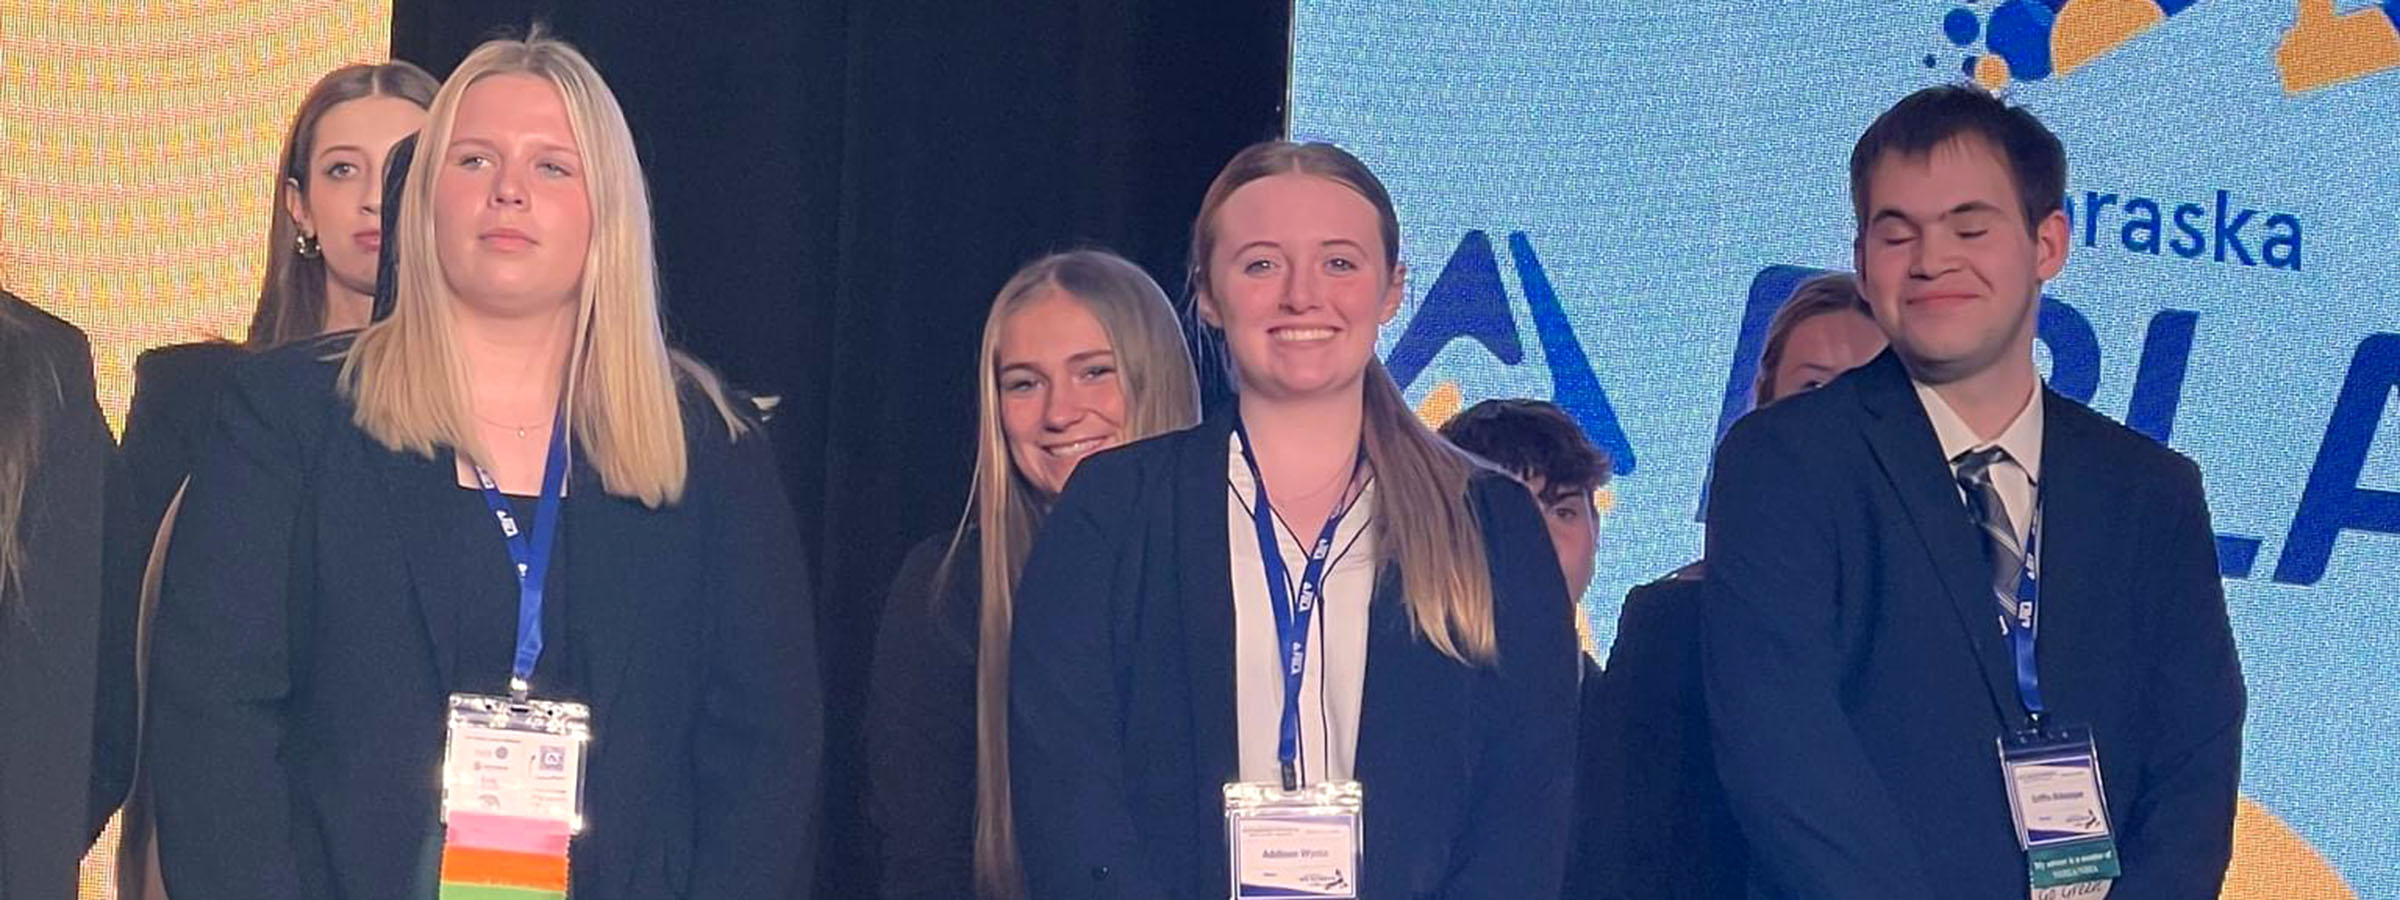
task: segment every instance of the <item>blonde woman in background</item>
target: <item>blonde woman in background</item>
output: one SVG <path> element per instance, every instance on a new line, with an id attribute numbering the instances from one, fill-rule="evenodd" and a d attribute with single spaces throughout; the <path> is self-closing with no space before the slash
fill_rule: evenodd
<path id="1" fill-rule="evenodd" d="M 1009 899 L 1025 896 L 1016 857 L 1008 788 L 1006 687 L 1013 585 L 1047 512 L 1082 459 L 1113 446 L 1190 426 L 1197 418 L 1196 382 L 1175 311 L 1160 288 L 1139 267 L 1110 253 L 1086 250 L 1046 256 L 1022 267 L 1001 289 L 986 320 L 978 364 L 977 458 L 967 512 L 954 532 L 928 538 L 908 555 L 892 587 L 878 632 L 867 724 L 870 812 L 880 838 L 879 893 L 894 900 Z"/>
<path id="2" fill-rule="evenodd" d="M 448 695 L 503 695 L 521 678 L 535 699 L 589 704 L 592 738 L 583 769 L 583 828 L 569 852 L 576 898 L 790 897 L 811 868 L 822 726 L 811 613 L 795 524 L 764 438 L 704 367 L 671 351 L 663 337 L 645 184 L 623 114 L 599 74 L 571 47 L 538 35 L 481 45 L 434 99 L 397 220 L 403 246 L 393 314 L 356 334 L 298 343 L 237 369 L 210 447 L 189 486 L 169 553 L 153 648 L 149 742 L 164 876 L 177 900 L 432 897 L 444 848 L 438 813 Z M 550 565 L 519 570 L 496 512 L 529 528 Z M 531 670 L 522 665 L 525 634 L 542 634 Z"/>

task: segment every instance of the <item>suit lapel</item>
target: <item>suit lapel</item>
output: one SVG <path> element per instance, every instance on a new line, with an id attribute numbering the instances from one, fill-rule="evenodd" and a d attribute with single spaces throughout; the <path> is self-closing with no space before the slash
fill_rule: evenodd
<path id="1" fill-rule="evenodd" d="M 1235 627 L 1226 494 L 1227 443 L 1232 431 L 1232 411 L 1228 405 L 1182 440 L 1175 473 L 1176 537 L 1174 565 L 1184 606 L 1182 613 L 1192 704 L 1192 730 L 1201 788 L 1211 809 L 1220 803 L 1220 785 L 1238 776 L 1235 717 L 1234 635 Z"/>
<path id="2" fill-rule="evenodd" d="M 385 502 L 424 627 L 445 691 L 457 691 L 459 611 L 473 585 L 477 566 L 462 564 L 461 560 L 483 561 L 456 518 L 447 514 L 446 504 L 456 490 L 455 457 L 448 449 L 437 450 L 433 459 L 373 447 L 381 462 L 380 470 Z M 496 525 L 479 534 L 489 539 L 489 549 L 505 558 Z"/>
<path id="3" fill-rule="evenodd" d="M 596 710 L 611 709 L 630 661 L 639 655 L 627 644 L 655 635 L 656 628 L 634 620 L 640 597 L 672 596 L 677 592 L 654 582 L 656 548 L 625 545 L 623 536 L 657 534 L 657 530 L 643 528 L 637 518 L 653 514 L 635 502 L 606 494 L 597 474 L 586 467 L 579 453 L 561 514 L 560 554 L 553 563 L 552 578 L 566 578 L 567 594 L 564 625 L 570 630 L 580 677 L 590 679 L 582 688 Z M 544 654 L 543 668 L 568 665 L 570 660 Z"/>
<path id="4" fill-rule="evenodd" d="M 1914 532 L 1921 539 L 1986 682 L 1997 710 L 2006 720 L 2014 720 L 2014 679 L 2002 640 L 1986 559 L 1976 527 L 1970 520 L 1930 422 L 1902 364 L 1889 350 L 1857 372 L 1857 395 L 1866 412 L 1865 435 L 1872 454 L 1897 493 Z"/>
<path id="5" fill-rule="evenodd" d="M 1353 775 L 1361 783 L 1405 783 L 1406 762 L 1421 749 L 1413 742 L 1430 738 L 1408 723 L 1422 719 L 1421 709 L 1434 699 L 1421 693 L 1424 684 L 1413 680 L 1413 644 L 1415 640 L 1405 603 L 1397 565 L 1380 568 L 1369 605 L 1366 671 L 1363 684 Z"/>
<path id="6" fill-rule="evenodd" d="M 2062 664 L 2085 658 L 2077 649 L 2091 647 L 2108 629 L 2100 622 L 2107 618 L 2094 603 L 2105 599 L 2094 580 L 2115 569 L 2108 555 L 2117 542 L 2105 536 L 2129 533 L 2110 522 L 2121 506 L 2122 490 L 2110 488 L 2104 468 L 2096 466 L 2085 439 L 2093 412 L 2045 388 L 2042 470 L 2037 486 L 2040 507 L 2038 551 L 2041 600 L 2038 663 L 2047 699 L 2055 709 L 2060 697 L 2059 685 L 2076 683 L 2079 679 L 2055 677 Z"/>

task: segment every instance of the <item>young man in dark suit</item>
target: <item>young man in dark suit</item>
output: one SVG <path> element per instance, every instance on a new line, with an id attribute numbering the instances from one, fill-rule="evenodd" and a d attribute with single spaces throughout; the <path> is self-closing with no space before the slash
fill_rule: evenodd
<path id="1" fill-rule="evenodd" d="M 2197 467 L 2188 460 L 2042 387 L 2031 353 L 2041 286 L 2063 268 L 2069 243 L 2063 147 L 2036 118 L 1971 88 L 1938 87 L 1906 97 L 1869 127 L 1852 154 L 1856 271 L 1891 350 L 1827 386 L 1743 418 L 1717 450 L 1708 521 L 1709 594 L 1703 611 L 1706 690 L 1721 778 L 1752 853 L 1751 895 L 1760 898 L 2202 898 L 2216 895 L 2230 854 L 2244 698 Z"/>

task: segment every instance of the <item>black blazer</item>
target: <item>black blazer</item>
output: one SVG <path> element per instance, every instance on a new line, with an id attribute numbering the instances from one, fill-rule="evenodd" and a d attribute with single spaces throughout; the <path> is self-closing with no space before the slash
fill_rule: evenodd
<path id="1" fill-rule="evenodd" d="M 894 900 L 957 900 L 974 897 L 973 853 L 978 751 L 976 681 L 980 603 L 977 532 L 969 529 L 947 585 L 937 584 L 942 560 L 952 541 L 950 532 L 930 537 L 909 551 L 889 591 L 876 638 L 864 725 L 868 813 L 877 835 L 877 896 Z"/>
<path id="2" fill-rule="evenodd" d="M 1745 416 L 1717 452 L 1708 519 L 1704 668 L 1720 773 L 1752 851 L 1753 896 L 2024 898 L 2028 879 L 2003 790 L 1994 741 L 2023 720 L 1982 546 L 1904 366 L 1889 352 L 1827 386 Z M 2197 466 L 2179 455 L 2044 388 L 2041 670 L 2054 721 L 2093 726 L 2123 869 L 2112 900 L 2215 897 L 2230 855 L 2244 697 Z"/>
<path id="3" fill-rule="evenodd" d="M 90 831 L 95 837 L 131 787 L 137 731 L 135 665 L 141 586 L 158 527 L 176 491 L 193 469 L 212 430 L 218 398 L 235 364 L 250 354 L 241 345 L 218 341 L 167 346 L 146 351 L 136 360 L 134 390 L 122 437 L 115 476 L 110 479 L 105 538 L 105 614 L 101 629 L 100 676 L 94 758 L 95 791 Z"/>
<path id="4" fill-rule="evenodd" d="M 430 459 L 386 449 L 358 429 L 333 383 L 345 337 L 286 346 L 237 366 L 208 449 L 192 479 L 172 542 L 154 636 L 149 749 L 164 878 L 177 900 L 431 897 L 440 837 L 437 812 L 446 695 L 502 685 L 513 628 L 464 629 L 466 620 L 514 622 L 515 574 L 491 520 L 461 496 L 450 451 Z M 591 703 L 595 729 L 586 771 L 586 831 L 573 842 L 572 877 L 577 898 L 795 896 L 811 869 L 823 725 L 811 612 L 794 521 L 763 438 L 733 440 L 696 390 L 684 395 L 690 466 L 682 502 L 656 511 L 607 493 L 580 459 L 571 473 L 551 579 L 565 599 L 535 690 Z"/>
<path id="5" fill-rule="evenodd" d="M 1700 618 L 1704 593 L 1703 566 L 1697 563 L 1630 591 L 1624 601 L 1606 669 L 1585 690 L 1598 693 L 1597 703 L 1587 703 L 1583 726 L 1584 766 L 1578 791 L 1586 798 L 1580 833 L 1594 836 L 1576 846 L 1569 898 L 1605 897 L 1632 900 L 1734 900 L 1746 893 L 1746 853 L 1714 765 L 1701 683 Z"/>
<path id="6" fill-rule="evenodd" d="M 101 586 L 101 510 L 113 444 L 96 402 L 90 348 L 80 330 L 0 291 L 0 352 L 32 359 L 38 385 L 0 385 L 5 390 L 36 389 L 45 399 L 44 426 L 28 472 L 16 532 L 24 556 L 18 583 L 0 593 L 0 896 L 12 900 L 66 900 L 75 896 L 78 864 L 89 841 L 83 831 L 93 787 L 89 776 Z M 19 429 L 23 423 L 7 422 L 0 429 Z"/>
<path id="7" fill-rule="evenodd" d="M 1222 899 L 1230 886 L 1220 788 L 1237 777 L 1232 593 L 1226 516 L 1228 411 L 1195 428 L 1123 447 L 1082 462 L 1035 544 L 1017 592 L 1011 660 L 1011 772 L 1019 847 L 1032 897 Z M 1469 485 L 1490 558 L 1499 654 L 1496 667 L 1469 669 L 1414 636 L 1396 566 L 1386 566 L 1370 603 L 1367 668 L 1355 770 L 1365 792 L 1362 897 L 1522 898 L 1555 896 L 1560 887 L 1573 786 L 1577 652 L 1570 604 L 1554 553 L 1527 490 L 1502 474 L 1482 472 Z"/>

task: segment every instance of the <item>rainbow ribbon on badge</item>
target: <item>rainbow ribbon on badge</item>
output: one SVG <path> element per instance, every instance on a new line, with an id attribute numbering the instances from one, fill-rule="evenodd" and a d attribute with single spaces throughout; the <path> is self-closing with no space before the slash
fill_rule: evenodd
<path id="1" fill-rule="evenodd" d="M 448 819 L 440 871 L 439 900 L 563 900 L 567 896 L 569 825 L 564 821 L 453 810 Z"/>

